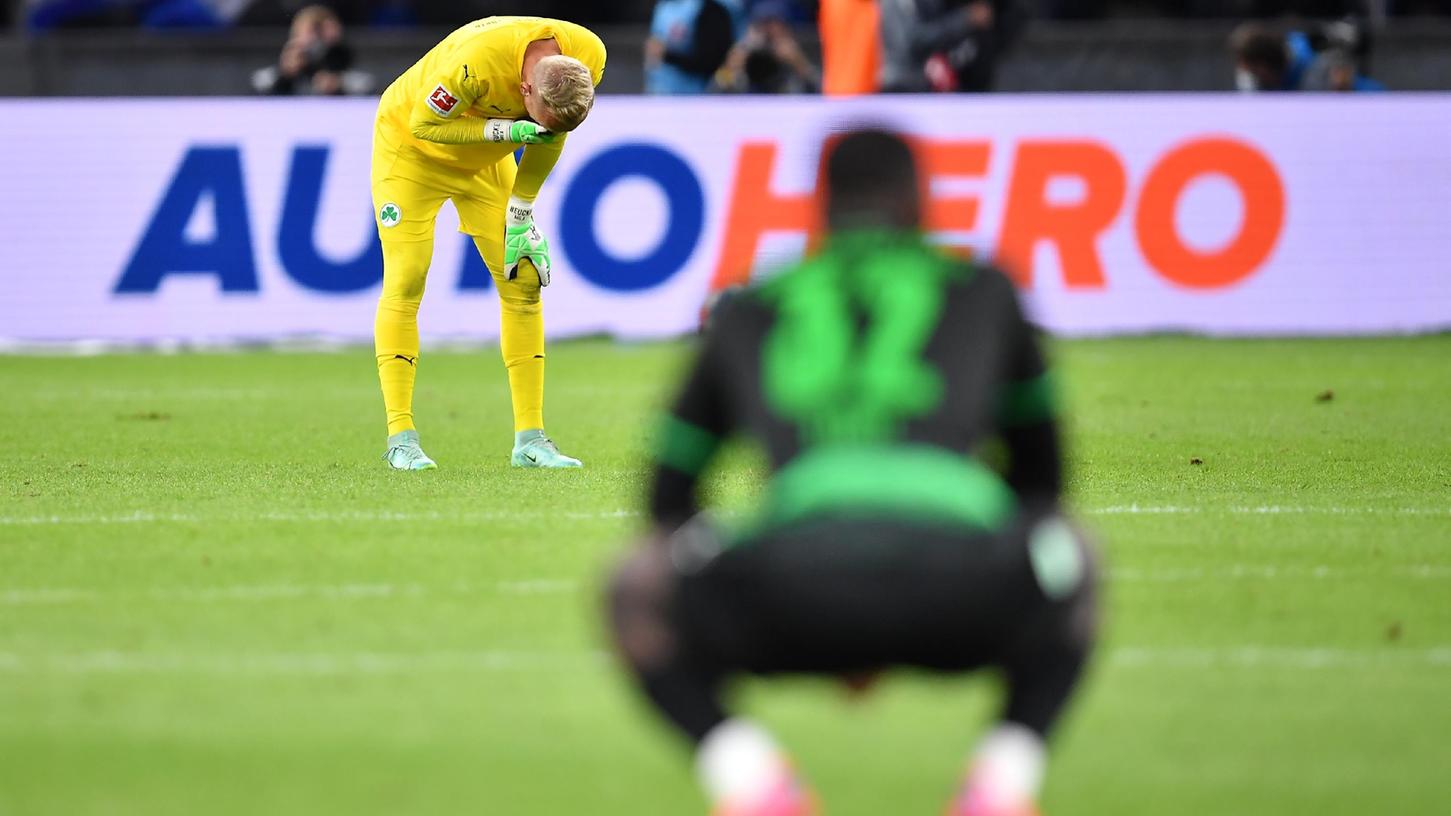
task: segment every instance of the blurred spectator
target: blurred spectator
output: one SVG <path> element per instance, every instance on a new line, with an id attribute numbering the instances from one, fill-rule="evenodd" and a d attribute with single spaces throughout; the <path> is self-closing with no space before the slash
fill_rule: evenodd
<path id="1" fill-rule="evenodd" d="M 1317 28 L 1310 32 L 1295 30 L 1284 36 L 1266 26 L 1258 23 L 1244 23 L 1231 34 L 1230 48 L 1235 60 L 1235 86 L 1243 92 L 1288 91 L 1384 91 L 1384 84 L 1361 74 L 1359 66 L 1367 63 L 1369 56 L 1368 35 L 1351 22 L 1340 22 Z"/>
<path id="2" fill-rule="evenodd" d="M 1317 52 L 1340 51 L 1351 57 L 1355 64 L 1357 73 L 1365 74 L 1369 71 L 1372 46 L 1372 33 L 1370 25 L 1353 17 L 1347 17 L 1313 28 L 1307 34 L 1313 49 Z"/>
<path id="3" fill-rule="evenodd" d="M 893 92 L 918 92 L 985 91 L 991 88 L 997 62 L 1021 26 L 1022 15 L 1013 0 L 881 0 L 881 35 L 883 52 L 882 89 Z"/>
<path id="4" fill-rule="evenodd" d="M 653 94 L 698 94 L 706 91 L 715 73 L 724 63 L 736 39 L 736 23 L 731 9 L 718 0 L 657 0 L 652 17 L 650 35 L 645 48 L 646 70 L 646 92 Z"/>
<path id="5" fill-rule="evenodd" d="M 1041 16 L 1059 19 L 1097 19 L 1107 17 L 1155 17 L 1235 19 L 1289 15 L 1325 18 L 1355 13 L 1362 14 L 1384 5 L 1392 0 L 1030 0 L 1035 12 Z M 1402 5 L 1416 0 L 1393 0 L 1394 5 Z"/>
<path id="6" fill-rule="evenodd" d="M 1293 90 L 1298 88 L 1302 65 L 1297 69 L 1290 52 L 1290 46 L 1281 35 L 1260 24 L 1247 23 L 1240 26 L 1231 34 L 1230 49 L 1235 61 L 1235 86 L 1243 92 Z"/>
<path id="7" fill-rule="evenodd" d="M 823 93 L 834 96 L 870 94 L 879 91 L 882 53 L 880 33 L 880 8 L 878 0 L 820 0 L 819 25 L 823 60 Z"/>
<path id="8" fill-rule="evenodd" d="M 744 37 L 733 48 L 718 78 L 721 89 L 756 94 L 785 94 L 816 93 L 821 86 L 818 72 L 800 46 L 790 22 L 791 9 L 785 3 L 774 0 L 765 0 L 754 5 L 750 13 L 751 20 Z"/>
<path id="9" fill-rule="evenodd" d="M 312 5 L 301 9 L 293 19 L 289 38 L 283 48 L 277 64 L 256 71 L 253 76 L 253 88 L 259 93 L 273 95 L 328 95 L 363 94 L 372 91 L 373 81 L 371 75 L 352 69 L 354 55 L 352 49 L 345 41 L 343 25 L 336 12 L 326 6 Z"/>
<path id="10" fill-rule="evenodd" d="M 1304 91 L 1349 92 L 1366 89 L 1357 87 L 1358 82 L 1371 81 L 1358 76 L 1355 59 L 1350 52 L 1337 48 L 1322 53 L 1311 65 L 1307 71 L 1304 83 Z"/>

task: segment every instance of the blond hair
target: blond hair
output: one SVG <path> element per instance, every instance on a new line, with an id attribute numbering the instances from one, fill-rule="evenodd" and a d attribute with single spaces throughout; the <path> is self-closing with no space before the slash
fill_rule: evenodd
<path id="1" fill-rule="evenodd" d="M 589 113 L 594 101 L 594 85 L 591 73 L 587 66 L 575 58 L 561 55 L 552 55 L 539 60 L 534 69 L 534 79 L 536 88 L 541 100 L 558 121 L 559 130 L 568 132 L 579 126 Z"/>

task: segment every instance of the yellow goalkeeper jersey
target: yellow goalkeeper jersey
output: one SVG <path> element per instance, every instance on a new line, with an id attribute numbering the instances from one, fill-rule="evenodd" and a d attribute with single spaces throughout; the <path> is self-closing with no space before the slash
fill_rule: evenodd
<path id="1" fill-rule="evenodd" d="M 563 55 L 580 60 L 590 71 L 596 86 L 601 80 L 607 55 L 601 39 L 586 28 L 566 21 L 535 17 L 495 16 L 468 23 L 450 34 L 389 86 L 383 94 L 378 111 L 375 148 L 394 149 L 408 157 L 420 156 L 458 170 L 476 171 L 497 162 L 519 146 L 513 144 L 484 142 L 484 121 L 490 118 L 513 119 L 528 118 L 520 88 L 522 63 L 527 46 L 535 40 L 555 39 Z M 525 151 L 514 190 L 531 199 L 563 149 L 564 137 L 550 145 L 530 145 Z"/>

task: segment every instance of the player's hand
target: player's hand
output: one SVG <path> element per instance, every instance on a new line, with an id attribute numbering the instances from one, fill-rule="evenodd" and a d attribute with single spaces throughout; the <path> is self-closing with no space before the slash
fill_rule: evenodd
<path id="1" fill-rule="evenodd" d="M 527 258 L 536 269 L 541 286 L 546 286 L 550 283 L 551 262 L 548 243 L 534 224 L 532 203 L 511 197 L 507 207 L 504 260 L 506 279 L 513 280 L 518 276 L 518 269 L 521 261 Z"/>
<path id="2" fill-rule="evenodd" d="M 508 142 L 522 144 L 549 144 L 555 142 L 560 135 L 553 133 L 536 123 L 528 120 L 488 119 L 485 125 L 485 140 L 492 142 Z"/>

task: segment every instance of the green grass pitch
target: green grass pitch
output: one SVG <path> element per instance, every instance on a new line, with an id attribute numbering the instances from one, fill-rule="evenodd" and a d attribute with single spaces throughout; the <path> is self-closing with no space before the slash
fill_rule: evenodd
<path id="1" fill-rule="evenodd" d="M 601 574 L 637 532 L 644 443 L 686 346 L 572 342 L 552 347 L 547 408 L 552 434 L 588 468 L 574 473 L 511 472 L 507 387 L 495 351 L 425 353 L 417 402 L 423 437 L 438 472 L 390 474 L 381 463 L 382 413 L 370 351 L 0 358 L 0 814 L 684 814 L 704 812 L 681 747 L 637 703 L 604 652 L 597 610 Z M 1091 676 L 1056 745 L 1044 803 L 1048 814 L 1438 814 L 1451 799 L 1451 336 L 1355 341 L 1217 341 L 1169 337 L 1056 344 L 1071 419 L 1071 500 L 1107 543 L 1107 632 Z M 898 676 L 858 705 L 823 681 L 743 685 L 739 703 L 777 730 L 834 815 L 937 814 L 997 696 L 994 681 Z M 746 501 L 760 473 L 744 452 L 720 473 L 715 490 L 728 505 Z"/>

